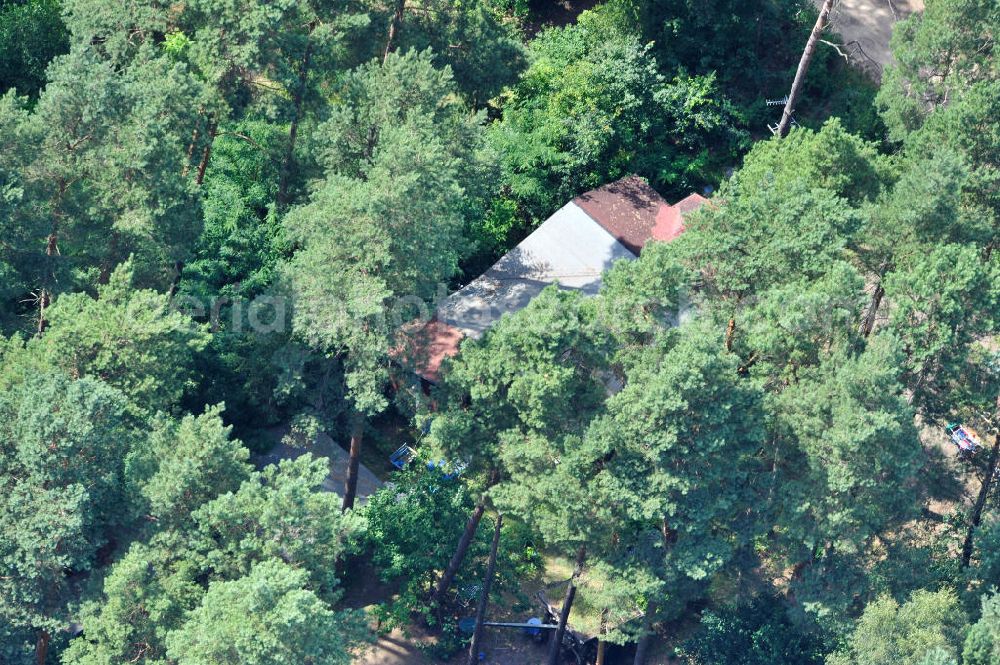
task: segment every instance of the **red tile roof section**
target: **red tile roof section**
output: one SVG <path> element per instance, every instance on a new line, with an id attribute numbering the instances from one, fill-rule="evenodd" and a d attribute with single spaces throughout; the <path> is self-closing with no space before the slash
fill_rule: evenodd
<path id="1" fill-rule="evenodd" d="M 445 359 L 456 355 L 464 336 L 460 330 L 448 324 L 435 319 L 428 322 L 421 327 L 415 326 L 412 332 L 405 332 L 403 336 L 403 344 L 393 352 L 394 359 L 407 367 L 411 367 L 418 376 L 435 383 L 439 380 L 441 367 Z"/>
<path id="2" fill-rule="evenodd" d="M 695 192 L 673 206 L 664 205 L 659 211 L 651 235 L 652 239 L 663 241 L 669 241 L 674 239 L 684 230 L 683 217 L 686 213 L 696 210 L 709 201 Z"/>
<path id="3" fill-rule="evenodd" d="M 572 201 L 634 254 L 638 255 L 646 241 L 650 239 L 661 207 L 669 207 L 665 200 L 639 176 L 629 176 L 585 193 L 576 198 Z"/>

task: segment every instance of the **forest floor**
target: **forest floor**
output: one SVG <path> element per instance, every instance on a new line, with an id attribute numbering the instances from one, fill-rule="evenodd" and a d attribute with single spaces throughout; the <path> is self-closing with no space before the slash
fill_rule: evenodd
<path id="1" fill-rule="evenodd" d="M 833 31 L 840 33 L 852 62 L 872 72 L 877 78 L 881 73 L 881 69 L 891 61 L 890 40 L 894 24 L 915 12 L 923 11 L 924 0 L 836 0 L 830 21 Z M 823 4 L 823 0 L 813 0 L 818 7 Z"/>

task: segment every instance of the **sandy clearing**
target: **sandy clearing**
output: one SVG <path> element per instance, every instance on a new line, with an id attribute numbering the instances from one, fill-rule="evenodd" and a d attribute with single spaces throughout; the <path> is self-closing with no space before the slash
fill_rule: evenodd
<path id="1" fill-rule="evenodd" d="M 881 68 L 890 62 L 891 54 L 889 46 L 893 25 L 913 13 L 924 9 L 924 0 L 835 0 L 831 21 L 831 29 L 841 34 L 845 44 L 849 45 L 847 52 L 857 64 L 870 68 L 877 74 L 881 74 Z M 813 0 L 818 7 L 823 4 L 823 0 Z"/>

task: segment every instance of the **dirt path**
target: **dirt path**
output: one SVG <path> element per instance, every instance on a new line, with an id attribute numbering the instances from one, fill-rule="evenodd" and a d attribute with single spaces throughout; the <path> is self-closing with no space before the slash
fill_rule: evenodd
<path id="1" fill-rule="evenodd" d="M 882 68 L 892 60 L 889 46 L 893 25 L 913 13 L 924 9 L 924 0 L 836 0 L 831 18 L 832 30 L 841 34 L 847 47 L 846 51 L 856 64 L 870 69 L 879 76 Z M 813 0 L 818 7 L 823 4 L 823 0 Z"/>

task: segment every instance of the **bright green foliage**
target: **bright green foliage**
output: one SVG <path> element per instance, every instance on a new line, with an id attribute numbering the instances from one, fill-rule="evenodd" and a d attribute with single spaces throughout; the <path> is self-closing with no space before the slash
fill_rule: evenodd
<path id="1" fill-rule="evenodd" d="M 920 155 L 946 148 L 962 156 L 969 168 L 969 177 L 961 192 L 965 214 L 972 227 L 963 241 L 984 245 L 997 242 L 997 221 L 1000 217 L 998 150 L 1000 138 L 995 120 L 1000 103 L 1000 71 L 997 67 L 995 42 L 1000 28 L 1000 8 L 990 0 L 939 0 L 930 4 L 926 11 L 912 16 L 894 30 L 893 53 L 898 64 L 887 69 L 878 102 L 893 139 L 903 143 L 910 154 Z"/>
<path id="2" fill-rule="evenodd" d="M 860 266 L 881 280 L 890 271 L 914 257 L 925 253 L 929 243 L 962 242 L 975 235 L 976 222 L 974 214 L 962 207 L 962 190 L 969 178 L 968 169 L 959 155 L 947 149 L 937 148 L 917 158 L 904 161 L 898 168 L 896 181 L 884 190 L 876 205 L 867 207 L 863 213 L 865 220 L 850 246 Z"/>
<path id="3" fill-rule="evenodd" d="M 410 308 L 433 296 L 444 281 L 454 274 L 462 244 L 464 182 L 476 141 L 478 120 L 471 118 L 454 100 L 450 73 L 433 67 L 427 53 L 392 54 L 384 67 L 364 66 L 344 83 L 345 99 L 354 103 L 332 110 L 330 121 L 318 132 L 329 148 L 320 155 L 328 173 L 307 204 L 289 212 L 285 222 L 290 238 L 301 247 L 284 269 L 288 288 L 294 300 L 293 332 L 315 349 L 345 358 L 347 389 L 358 412 L 376 413 L 387 405 L 382 390 L 388 367 L 387 355 L 397 329 L 414 314 Z"/>
<path id="4" fill-rule="evenodd" d="M 245 120 L 215 139 L 202 190 L 203 198 L 204 227 L 194 250 L 195 258 L 185 267 L 183 288 L 201 297 L 214 295 L 233 296 L 251 296 L 259 294 L 273 281 L 276 265 L 284 250 L 280 225 L 272 208 L 277 192 L 285 128 L 260 120 Z"/>
<path id="5" fill-rule="evenodd" d="M 0 393 L 0 568 L 6 572 L 0 578 L 0 623 L 19 629 L 55 633 L 68 625 L 67 603 L 77 591 L 69 575 L 88 570 L 94 565 L 97 551 L 130 516 L 131 510 L 125 503 L 124 460 L 134 439 L 124 423 L 125 399 L 119 392 L 94 379 L 86 378 L 74 381 L 59 373 L 39 373 Z M 11 658 L 16 645 L 0 644 L 0 655 Z"/>
<path id="6" fill-rule="evenodd" d="M 597 17 L 584 13 L 576 25 L 544 32 L 532 44 L 532 64 L 515 87 L 505 94 L 502 120 L 489 129 L 490 144 L 502 155 L 503 185 L 533 219 L 542 219 L 576 194 L 633 172 L 646 177 L 666 193 L 685 191 L 703 182 L 711 160 L 705 145 L 714 144 L 722 154 L 738 146 L 743 137 L 734 129 L 735 114 L 711 78 L 680 77 L 668 82 L 660 73 L 650 47 L 633 36 L 607 31 Z"/>
<path id="7" fill-rule="evenodd" d="M 737 336 L 734 348 L 750 365 L 752 375 L 762 377 L 773 388 L 794 380 L 801 368 L 819 365 L 831 351 L 851 348 L 858 341 L 857 322 L 860 316 L 863 278 L 852 266 L 841 260 L 831 264 L 828 272 L 814 279 L 795 279 L 766 291 L 740 318 L 741 334 Z"/>
<path id="8" fill-rule="evenodd" d="M 353 661 L 349 650 L 356 631 L 349 630 L 353 616 L 338 616 L 315 594 L 306 587 L 308 574 L 276 560 L 259 563 L 246 577 L 231 581 L 212 583 L 198 608 L 189 615 L 184 625 L 168 637 L 168 655 L 180 665 L 199 665 L 203 663 L 226 665 L 346 665 Z"/>
<path id="9" fill-rule="evenodd" d="M 590 303 L 576 293 L 550 287 L 543 291 L 518 313 L 500 319 L 479 342 L 466 342 L 445 376 L 441 398 L 442 404 L 432 423 L 429 444 L 442 451 L 447 459 L 466 459 L 478 469 L 497 468 L 499 450 L 509 443 L 524 445 L 533 437 L 557 437 L 566 432 L 581 432 L 604 399 L 605 389 L 600 372 L 604 365 L 604 343 Z"/>
<path id="10" fill-rule="evenodd" d="M 981 616 L 979 620 L 971 626 L 964 643 L 962 651 L 962 665 L 990 665 L 1000 660 L 1000 595 L 995 591 L 982 597 Z"/>
<path id="11" fill-rule="evenodd" d="M 678 321 L 683 311 L 687 308 L 694 272 L 683 265 L 673 243 L 654 242 L 646 245 L 638 261 L 618 261 L 604 275 L 598 306 L 602 324 L 618 342 L 617 361 L 627 363 L 630 352 L 638 353 L 637 362 L 642 362 L 641 352 L 644 347 L 652 343 L 653 339 Z"/>
<path id="12" fill-rule="evenodd" d="M 726 186 L 737 187 L 742 194 L 766 186 L 771 182 L 780 187 L 787 186 L 797 181 L 807 182 L 812 188 L 822 188 L 833 192 L 855 205 L 865 200 L 874 200 L 880 192 L 888 173 L 887 159 L 878 154 L 874 146 L 847 132 L 836 117 L 826 122 L 819 131 L 798 128 L 785 138 L 757 142 L 745 157 L 743 166 Z"/>
<path id="13" fill-rule="evenodd" d="M 172 8 L 170 3 L 162 0 L 146 0 L 142 2 L 133 2 L 98 0 L 64 0 L 64 18 L 75 44 L 91 44 L 97 47 L 101 56 L 117 66 L 124 65 L 132 61 L 143 46 L 153 43 L 158 35 L 170 33 L 177 19 L 177 7 Z"/>
<path id="14" fill-rule="evenodd" d="M 239 441 L 230 439 L 231 428 L 224 426 L 221 419 L 222 405 L 209 409 L 198 418 L 187 414 L 180 422 L 163 419 L 154 428 L 144 463 L 156 469 L 151 476 L 142 482 L 142 494 L 149 504 L 149 514 L 156 520 L 158 529 L 169 529 L 191 521 L 194 510 L 215 497 L 236 491 L 249 475 L 248 452 Z"/>
<path id="15" fill-rule="evenodd" d="M 72 376 L 94 376 L 121 390 L 139 411 L 172 410 L 178 406 L 182 397 L 194 384 L 193 357 L 208 341 L 207 333 L 187 316 L 173 309 L 168 296 L 149 290 L 134 289 L 132 285 L 132 263 L 128 262 L 117 269 L 106 284 L 99 287 L 96 299 L 85 293 L 67 294 L 58 298 L 46 315 L 51 324 L 43 336 L 31 339 L 26 346 L 26 354 L 33 363 L 55 366 Z"/>
<path id="16" fill-rule="evenodd" d="M 997 184 L 1000 179 L 1000 126 L 994 121 L 1000 112 L 1000 81 L 994 80 L 977 84 L 951 100 L 947 106 L 939 109 L 930 116 L 921 129 L 907 137 L 907 150 L 912 154 L 932 154 L 942 151 L 952 151 L 962 158 L 966 177 L 951 195 L 960 197 L 963 212 L 960 228 L 964 235 L 953 239 L 984 245 L 997 242 L 1000 213 L 1000 197 Z M 930 203 L 919 199 L 910 202 L 919 202 L 923 207 Z M 934 169 L 923 169 L 924 175 L 932 174 Z"/>
<path id="17" fill-rule="evenodd" d="M 235 492 L 222 495 L 195 511 L 192 516 L 198 525 L 195 548 L 213 576 L 232 579 L 249 574 L 256 563 L 277 557 L 291 566 L 309 571 L 311 589 L 330 602 L 337 599 L 336 563 L 352 547 L 363 523 L 355 516 L 341 516 L 339 496 L 320 490 L 329 472 L 326 460 L 305 455 L 299 459 L 269 466 L 249 479 Z"/>
<path id="18" fill-rule="evenodd" d="M 184 550 L 169 546 L 169 542 L 154 540 L 152 544 L 134 543 L 122 559 L 112 566 L 103 586 L 103 596 L 84 605 L 78 619 L 85 628 L 85 635 L 72 641 L 61 660 L 68 665 L 107 665 L 124 662 L 157 665 L 167 662 L 165 638 L 169 631 L 181 625 L 186 612 L 197 607 L 204 592 L 197 579 L 199 571 L 185 555 Z"/>
<path id="19" fill-rule="evenodd" d="M 843 253 L 846 240 L 859 224 L 857 213 L 832 191 L 813 187 L 800 178 L 783 184 L 770 180 L 743 184 L 738 178 L 733 191 L 723 190 L 721 195 L 726 205 L 704 208 L 686 219 L 689 231 L 674 241 L 686 264 L 699 271 L 706 281 L 701 291 L 714 307 L 738 306 L 771 287 L 798 279 L 813 280 L 825 274 Z"/>
<path id="20" fill-rule="evenodd" d="M 85 605 L 82 617 L 86 636 L 73 642 L 64 662 L 97 665 L 135 659 L 147 665 L 164 663 L 168 643 L 178 658 L 192 658 L 204 648 L 198 635 L 219 632 L 251 630 L 275 620 L 275 631 L 305 609 L 293 602 L 289 615 L 266 604 L 267 593 L 258 606 L 241 607 L 236 615 L 222 613 L 219 587 L 239 590 L 249 599 L 260 580 L 258 570 L 281 566 L 274 576 L 295 577 L 294 589 L 284 586 L 278 596 L 311 600 L 304 608 L 330 607 L 340 596 L 336 571 L 339 559 L 352 548 L 363 525 L 358 516 L 341 515 L 339 498 L 321 487 L 328 472 L 326 460 L 315 460 L 307 456 L 253 473 L 234 491 L 222 492 L 233 485 L 236 477 L 247 473 L 243 454 L 225 441 L 225 431 L 214 411 L 199 418 L 182 421 L 177 428 L 183 453 L 187 437 L 199 431 L 214 441 L 212 447 L 222 460 L 168 458 L 142 489 L 153 506 L 170 503 L 182 511 L 195 502 L 196 492 L 208 500 L 189 515 L 173 515 L 154 524 L 160 530 L 146 543 L 136 543 L 122 560 L 112 567 L 104 587 L 105 599 Z M 363 633 L 363 624 L 357 617 L 336 615 L 336 629 L 325 637 L 343 653 L 345 641 Z M 164 475 L 181 466 L 179 482 L 189 488 L 188 496 L 180 496 Z M 280 645 L 276 637 L 260 636 L 267 649 L 295 649 L 295 640 Z M 235 662 L 253 662 L 250 655 L 240 653 Z M 165 428 L 161 427 L 153 438 L 159 444 Z M 213 478 L 222 479 L 217 487 L 207 486 Z M 314 620 L 326 621 L 324 610 Z M 216 647 L 227 647 L 223 639 Z"/>
<path id="21" fill-rule="evenodd" d="M 0 95 L 13 87 L 19 94 L 36 97 L 45 83 L 45 69 L 51 59 L 69 50 L 67 30 L 60 16 L 61 4 L 58 0 L 28 0 L 24 2 L 10 1 L 0 4 Z"/>
<path id="22" fill-rule="evenodd" d="M 388 620 L 383 620 L 383 625 L 405 624 L 412 613 L 429 609 L 424 597 L 435 581 L 435 572 L 446 568 L 474 504 L 467 490 L 457 478 L 446 477 L 450 469 L 435 466 L 429 469 L 420 461 L 415 461 L 403 472 L 394 475 L 392 485 L 384 488 L 369 497 L 362 511 L 367 523 L 365 541 L 370 550 L 372 559 L 385 582 L 402 581 L 403 591 L 388 610 Z M 466 560 L 467 565 L 488 546 L 489 528 L 484 522 L 477 532 L 478 538 Z"/>
<path id="23" fill-rule="evenodd" d="M 893 665 L 905 663 L 928 665 L 955 663 L 967 620 L 954 592 L 948 589 L 935 592 L 916 590 L 902 606 L 891 597 L 883 597 L 869 604 L 843 648 L 827 660 L 828 665 Z"/>
<path id="24" fill-rule="evenodd" d="M 9 93 L 0 98 L 0 235 L 6 239 L 0 247 L 0 325 L 5 330 L 9 330 L 21 324 L 16 317 L 18 297 L 29 289 L 29 269 L 23 253 L 33 240 L 33 229 L 21 223 L 23 206 L 30 205 L 30 200 L 26 200 L 24 186 L 26 179 L 20 168 L 27 161 L 32 150 L 32 138 L 28 130 L 28 113 L 24 99 Z"/>
<path id="25" fill-rule="evenodd" d="M 187 159 L 186 146 L 195 113 L 190 101 L 197 96 L 200 85 L 183 66 L 155 57 L 155 52 L 143 50 L 131 69 L 116 71 L 87 48 L 81 46 L 55 60 L 49 70 L 49 82 L 31 114 L 12 127 L 11 139 L 24 144 L 14 147 L 4 168 L 17 171 L 18 200 L 10 223 L 19 230 L 12 238 L 20 280 L 39 299 L 42 292 L 48 295 L 105 281 L 117 264 L 133 254 L 139 283 L 166 286 L 173 262 L 183 257 L 198 228 L 198 207 L 188 182 L 181 174 Z"/>

